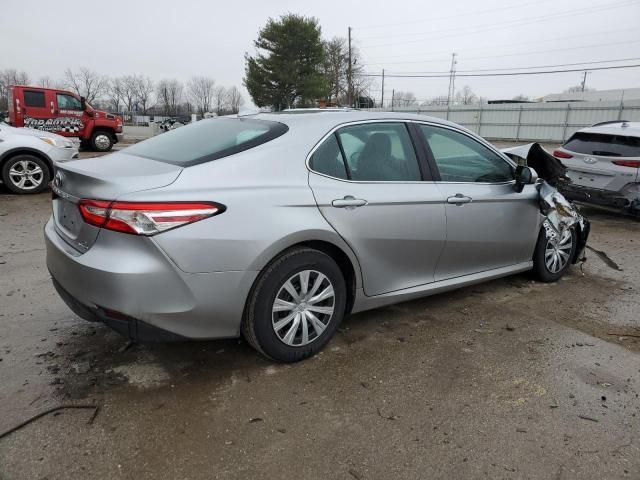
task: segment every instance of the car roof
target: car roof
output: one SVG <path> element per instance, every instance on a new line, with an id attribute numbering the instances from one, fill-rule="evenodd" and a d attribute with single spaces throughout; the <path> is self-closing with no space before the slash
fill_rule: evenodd
<path id="1" fill-rule="evenodd" d="M 434 123 L 452 127 L 467 131 L 465 128 L 446 120 L 430 116 L 410 113 L 398 112 L 373 112 L 361 110 L 349 109 L 300 109 L 287 111 L 268 113 L 259 113 L 247 117 L 274 121 L 282 123 L 292 128 L 309 127 L 323 129 L 323 128 L 330 129 L 341 124 L 355 122 L 374 120 L 378 121 L 383 120 L 401 121 L 406 120 L 420 121 Z"/>
<path id="2" fill-rule="evenodd" d="M 579 132 L 617 135 L 640 137 L 640 122 L 631 122 L 619 121 L 621 122 L 609 123 L 580 129 Z"/>

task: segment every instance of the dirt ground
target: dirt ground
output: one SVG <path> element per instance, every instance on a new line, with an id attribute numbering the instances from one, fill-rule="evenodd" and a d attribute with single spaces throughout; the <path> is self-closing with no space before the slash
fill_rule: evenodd
<path id="1" fill-rule="evenodd" d="M 324 351 L 308 361 L 292 365 L 272 364 L 239 340 L 128 346 L 126 340 L 102 326 L 77 319 L 54 293 L 45 264 L 42 227 L 50 213 L 49 194 L 16 197 L 0 189 L 0 433 L 45 409 L 59 405 L 97 405 L 100 410 L 70 409 L 47 415 L 0 439 L 0 479 L 239 479 L 258 478 L 327 479 L 544 478 L 565 479 L 640 478 L 640 221 L 593 210 L 584 210 L 593 222 L 590 246 L 609 255 L 609 264 L 590 251 L 582 269 L 576 266 L 559 284 L 536 284 L 525 274 L 349 317 Z"/>

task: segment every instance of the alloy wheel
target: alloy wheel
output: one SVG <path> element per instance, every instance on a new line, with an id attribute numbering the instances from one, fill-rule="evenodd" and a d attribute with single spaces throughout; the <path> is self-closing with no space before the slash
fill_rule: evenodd
<path id="1" fill-rule="evenodd" d="M 556 234 L 556 235 L 548 239 L 545 248 L 545 264 L 550 273 L 557 273 L 564 269 L 569 262 L 572 248 L 572 234 L 570 229 L 566 227 L 560 235 Z"/>
<path id="2" fill-rule="evenodd" d="M 28 191 L 38 188 L 42 183 L 44 177 L 44 173 L 41 167 L 36 162 L 29 160 L 20 160 L 13 164 L 9 170 L 9 178 L 13 185 L 22 190 Z"/>
<path id="3" fill-rule="evenodd" d="M 312 343 L 320 337 L 329 324 L 333 315 L 335 306 L 335 293 L 331 281 L 323 273 L 313 270 L 303 270 L 290 277 L 280 288 L 275 298 L 272 308 L 272 323 L 273 329 L 279 339 L 287 345 L 295 347 L 303 346 Z"/>

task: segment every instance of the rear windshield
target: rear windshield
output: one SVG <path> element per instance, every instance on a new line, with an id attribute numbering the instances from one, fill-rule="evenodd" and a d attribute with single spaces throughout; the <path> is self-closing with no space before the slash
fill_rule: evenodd
<path id="1" fill-rule="evenodd" d="M 271 121 L 236 117 L 234 118 L 217 118 L 205 119 L 189 125 L 159 135 L 127 148 L 125 153 L 185 167 L 226 157 L 257 146 L 279 137 L 288 131 L 288 127 L 282 123 Z"/>
<path id="2" fill-rule="evenodd" d="M 573 152 L 585 154 L 618 157 L 640 157 L 640 138 L 620 135 L 615 135 L 581 132 L 577 132 L 565 143 L 564 148 Z"/>

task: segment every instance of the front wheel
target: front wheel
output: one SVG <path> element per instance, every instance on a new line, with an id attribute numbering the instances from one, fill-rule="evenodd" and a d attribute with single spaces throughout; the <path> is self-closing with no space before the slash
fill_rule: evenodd
<path id="1" fill-rule="evenodd" d="M 113 146 L 113 137 L 109 132 L 101 130 L 94 132 L 91 138 L 91 146 L 94 151 L 101 152 L 107 152 L 111 150 Z"/>
<path id="2" fill-rule="evenodd" d="M 266 268 L 259 278 L 249 297 L 243 321 L 243 335 L 252 346 L 269 358 L 283 362 L 293 362 L 305 359 L 317 353 L 331 338 L 344 316 L 347 296 L 345 280 L 339 267 L 331 257 L 319 251 L 308 248 L 295 248 L 281 255 Z"/>
<path id="3" fill-rule="evenodd" d="M 49 168 L 43 160 L 35 156 L 28 154 L 21 154 L 13 157 L 6 161 L 1 172 L 3 182 L 12 192 L 20 194 L 39 193 L 43 191 L 47 187 L 50 180 Z"/>
<path id="4" fill-rule="evenodd" d="M 539 235 L 533 258 L 534 266 L 533 271 L 535 276 L 539 281 L 546 282 L 552 282 L 556 281 L 564 275 L 570 266 L 575 253 L 577 236 L 574 228 L 565 228 L 562 232 L 558 232 L 545 220 Z"/>

